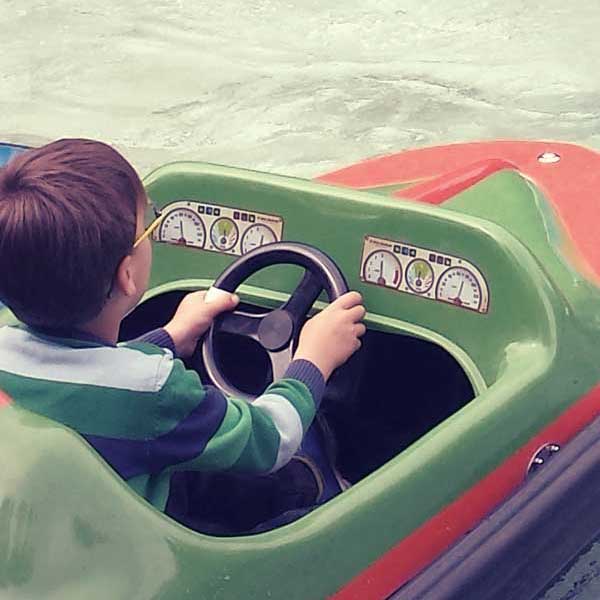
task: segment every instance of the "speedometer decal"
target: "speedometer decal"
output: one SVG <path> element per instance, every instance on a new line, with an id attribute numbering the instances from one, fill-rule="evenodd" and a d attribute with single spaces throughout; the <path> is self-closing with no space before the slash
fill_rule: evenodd
<path id="1" fill-rule="evenodd" d="M 175 244 L 200 248 L 204 247 L 206 235 L 205 229 L 202 220 L 193 210 L 186 208 L 177 208 L 166 215 L 161 223 L 158 233 L 158 240 Z"/>
<path id="2" fill-rule="evenodd" d="M 488 313 L 490 300 L 488 286 L 484 275 L 474 263 L 464 258 L 434 249 L 421 247 L 402 241 L 366 236 L 364 240 L 361 262 L 360 278 L 365 283 L 383 287 L 412 296 L 446 304 L 478 313 L 483 314 Z"/>
<path id="3" fill-rule="evenodd" d="M 163 243 L 231 255 L 240 255 L 248 253 L 255 248 L 282 240 L 284 222 L 280 216 L 226 206 L 192 200 L 178 200 L 161 207 L 163 216 L 160 226 L 154 230 L 153 239 Z"/>
<path id="4" fill-rule="evenodd" d="M 474 274 L 468 269 L 464 267 L 454 267 L 447 270 L 440 276 L 436 289 L 436 299 L 445 302 L 473 310 L 479 311 L 481 307 L 482 296 L 481 292 L 481 288 Z"/>

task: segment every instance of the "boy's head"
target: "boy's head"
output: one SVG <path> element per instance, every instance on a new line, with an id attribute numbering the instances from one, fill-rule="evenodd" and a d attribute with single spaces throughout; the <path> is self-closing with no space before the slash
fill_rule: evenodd
<path id="1" fill-rule="evenodd" d="M 134 239 L 143 231 L 143 217 L 147 200 L 141 181 L 133 168 L 116 150 L 101 142 L 81 139 L 65 139 L 20 154 L 0 170 L 0 299 L 10 307 L 20 320 L 30 325 L 50 327 L 76 327 L 93 319 L 101 313 L 109 297 L 116 295 L 128 296 L 121 304 L 126 309 L 138 300 L 146 285 L 150 266 L 150 252 L 148 240 L 133 250 Z"/>

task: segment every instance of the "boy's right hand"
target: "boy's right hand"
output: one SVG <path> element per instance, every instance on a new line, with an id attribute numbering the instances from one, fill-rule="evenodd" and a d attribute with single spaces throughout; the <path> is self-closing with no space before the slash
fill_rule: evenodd
<path id="1" fill-rule="evenodd" d="M 239 297 L 235 294 L 229 294 L 225 293 L 217 296 L 213 301 L 205 302 L 206 291 L 198 291 L 187 294 L 181 301 L 174 316 L 164 327 L 171 337 L 175 345 L 179 357 L 183 358 L 191 356 L 195 349 L 200 337 L 208 330 L 216 316 L 224 312 L 233 310 L 239 302 Z"/>
<path id="2" fill-rule="evenodd" d="M 305 359 L 313 363 L 321 372 L 326 382 L 335 369 L 346 361 L 362 345 L 359 339 L 366 331 L 365 325 L 360 322 L 366 312 L 362 302 L 362 297 L 358 292 L 352 291 L 341 296 L 329 305 L 322 311 L 307 321 L 301 332 L 297 349 L 294 355 L 294 359 Z"/>

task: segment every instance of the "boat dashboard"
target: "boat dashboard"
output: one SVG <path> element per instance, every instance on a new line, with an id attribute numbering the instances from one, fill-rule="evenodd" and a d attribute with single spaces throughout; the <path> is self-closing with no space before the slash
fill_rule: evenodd
<path id="1" fill-rule="evenodd" d="M 363 236 L 360 265 L 358 271 L 362 282 L 421 298 L 450 304 L 459 308 L 485 314 L 489 307 L 489 291 L 485 276 L 472 261 L 464 257 L 451 255 L 437 248 L 423 248 L 400 239 L 387 239 L 367 234 Z M 256 248 L 283 240 L 284 220 L 281 215 L 260 213 L 246 208 L 219 205 L 191 200 L 177 200 L 163 207 L 163 220 L 152 236 L 156 242 L 236 256 L 244 255 Z"/>
<path id="2" fill-rule="evenodd" d="M 551 345 L 552 313 L 546 294 L 549 289 L 543 270 L 527 248 L 497 223 L 445 208 L 389 198 L 383 195 L 293 178 L 202 163 L 177 163 L 159 168 L 144 180 L 148 194 L 165 216 L 154 233 L 155 247 L 150 296 L 210 284 L 232 261 L 255 248 L 281 240 L 309 244 L 328 254 L 338 265 L 352 288 L 362 293 L 368 313 L 366 322 L 369 329 L 416 337 L 441 346 L 458 361 L 478 394 L 500 377 L 507 347 L 523 341 L 540 340 Z M 252 276 L 241 290 L 243 300 L 272 307 L 295 289 L 300 275 L 298 266 L 274 265 Z M 521 194 L 527 202 L 532 192 L 527 181 L 515 182 L 515 173 L 507 174 L 506 190 L 498 184 L 499 174 L 491 187 L 485 180 L 466 192 L 482 203 L 497 206 L 506 194 Z"/>
<path id="3" fill-rule="evenodd" d="M 353 481 L 360 480 L 482 394 L 502 375 L 508 349 L 551 335 L 551 311 L 544 293 L 547 283 L 530 253 L 506 231 L 496 224 L 444 209 L 298 179 L 198 163 L 180 163 L 159 168 L 144 181 L 150 198 L 165 215 L 153 234 L 155 243 L 151 286 L 145 302 L 123 323 L 122 339 L 130 338 L 167 321 L 186 290 L 208 287 L 233 260 L 258 247 L 280 241 L 302 242 L 322 250 L 336 262 L 351 288 L 361 292 L 367 310 L 364 346 L 353 364 L 356 384 L 351 393 L 330 384 L 326 402 L 342 451 L 344 476 Z M 227 357 L 228 379 L 236 382 L 238 389 L 255 396 L 263 391 L 269 379 L 269 363 L 250 339 L 225 334 L 219 339 L 219 352 Z M 296 265 L 277 264 L 252 275 L 239 290 L 246 311 L 264 312 L 280 305 L 297 286 L 302 272 Z M 209 379 L 199 351 L 188 366 L 197 369 L 204 382 Z M 358 457 L 354 448 L 357 437 L 366 450 Z M 494 203 L 498 201 L 484 186 L 480 193 Z M 520 193 L 531 193 L 525 184 Z"/>

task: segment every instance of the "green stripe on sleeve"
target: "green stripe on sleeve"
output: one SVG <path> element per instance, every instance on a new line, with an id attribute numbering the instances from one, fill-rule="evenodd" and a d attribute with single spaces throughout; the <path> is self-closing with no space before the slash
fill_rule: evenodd
<path id="1" fill-rule="evenodd" d="M 297 412 L 304 432 L 308 429 L 314 417 L 315 408 L 311 393 L 306 385 L 294 379 L 282 379 L 269 386 L 263 395 L 255 400 L 256 407 L 242 400 L 229 398 L 227 410 L 222 423 L 199 457 L 191 461 L 177 465 L 178 470 L 190 469 L 212 471 L 232 470 L 238 472 L 268 472 L 275 466 L 279 456 L 281 437 L 268 411 L 260 408 L 261 398 L 269 398 L 269 404 L 279 397 L 282 404 L 286 403 L 290 409 Z M 277 468 L 284 465 L 278 463 Z"/>
<path id="2" fill-rule="evenodd" d="M 305 433 L 311 424 L 316 412 L 315 405 L 311 394 L 307 386 L 298 380 L 285 378 L 275 382 L 268 387 L 264 394 L 276 394 L 284 397 L 294 406 L 300 417 L 304 431 Z"/>
<path id="3" fill-rule="evenodd" d="M 279 446 L 279 436 L 275 427 L 267 415 L 257 410 L 253 410 L 244 400 L 228 399 L 228 404 L 225 416 L 219 428 L 208 443 L 200 456 L 194 460 L 177 465 L 177 470 L 184 470 L 188 469 L 212 471 L 221 471 L 233 469 L 237 471 L 254 472 L 267 472 L 275 463 Z"/>

